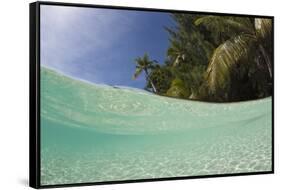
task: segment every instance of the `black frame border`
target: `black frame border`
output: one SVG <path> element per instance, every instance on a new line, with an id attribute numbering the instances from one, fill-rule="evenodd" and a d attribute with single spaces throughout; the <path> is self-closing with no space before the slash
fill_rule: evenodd
<path id="1" fill-rule="evenodd" d="M 73 3 L 54 2 L 42 1 L 37 1 L 29 4 L 29 58 L 30 62 L 29 69 L 29 132 L 29 186 L 35 188 L 47 188 L 68 187 L 83 186 L 96 185 L 115 184 L 162 181 L 173 180 L 195 179 L 202 178 L 228 177 L 267 174 L 274 174 L 274 83 L 274 61 L 275 63 L 274 54 L 274 16 L 262 15 L 239 14 L 229 13 L 207 12 L 193 11 L 150 8 L 130 7 L 122 6 L 100 5 Z M 40 180 L 41 157 L 40 156 L 40 79 L 40 5 L 65 6 L 87 8 L 94 8 L 115 9 L 122 10 L 145 11 L 157 12 L 174 13 L 179 13 L 198 14 L 207 15 L 230 16 L 251 17 L 272 19 L 272 46 L 273 50 L 272 54 L 273 58 L 272 70 L 273 68 L 272 79 L 272 150 L 272 157 L 271 159 L 272 167 L 271 171 L 250 172 L 240 173 L 218 174 L 191 176 L 184 176 L 160 178 L 141 179 L 113 181 L 79 183 L 65 184 L 47 185 L 41 185 Z"/>

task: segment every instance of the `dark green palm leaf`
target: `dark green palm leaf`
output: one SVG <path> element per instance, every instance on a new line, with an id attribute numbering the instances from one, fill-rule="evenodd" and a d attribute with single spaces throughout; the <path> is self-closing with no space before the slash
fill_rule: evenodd
<path id="1" fill-rule="evenodd" d="M 134 74 L 132 78 L 135 79 L 142 73 L 143 69 L 141 67 L 137 67 Z"/>
<path id="2" fill-rule="evenodd" d="M 248 58 L 254 46 L 253 46 L 256 41 L 255 36 L 249 35 L 243 34 L 245 35 L 240 35 L 233 38 L 220 45 L 214 52 L 207 69 L 206 74 L 207 85 L 211 93 L 214 94 L 218 93 L 221 90 L 225 90 L 230 80 L 230 76 L 232 69 L 240 63 L 247 64 L 247 61 L 242 61 Z M 242 67 L 247 65 L 241 65 Z"/>
<path id="3" fill-rule="evenodd" d="M 199 17 L 196 21 L 195 19 L 195 25 L 197 25 L 197 26 L 202 24 L 206 26 L 209 30 L 214 31 L 223 31 L 230 28 L 242 32 L 249 34 L 253 34 L 254 32 L 254 28 L 250 26 L 252 26 L 251 22 L 249 18 L 242 18 L 238 19 L 233 17 L 211 16 L 204 16 L 200 18 Z"/>
<path id="4" fill-rule="evenodd" d="M 255 27 L 257 35 L 260 39 L 266 39 L 271 36 L 272 32 L 272 19 L 255 18 Z"/>

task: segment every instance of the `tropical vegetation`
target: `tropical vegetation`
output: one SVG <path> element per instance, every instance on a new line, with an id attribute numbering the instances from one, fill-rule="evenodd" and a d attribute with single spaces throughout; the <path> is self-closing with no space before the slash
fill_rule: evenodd
<path id="1" fill-rule="evenodd" d="M 133 78 L 135 79 L 144 71 L 146 75 L 146 89 L 156 94 L 173 97 L 206 101 L 226 102 L 233 101 L 241 101 L 266 97 L 272 94 L 273 59 L 272 30 L 272 20 L 269 18 L 260 18 L 246 17 L 205 15 L 183 14 L 171 14 L 176 26 L 165 28 L 169 35 L 169 45 L 164 63 L 159 63 L 155 60 L 150 59 L 148 53 L 145 53 L 143 57 L 135 58 L 136 70 Z"/>

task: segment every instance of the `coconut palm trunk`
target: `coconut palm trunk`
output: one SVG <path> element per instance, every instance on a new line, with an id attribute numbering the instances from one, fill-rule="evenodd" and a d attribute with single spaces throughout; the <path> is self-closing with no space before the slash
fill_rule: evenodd
<path id="1" fill-rule="evenodd" d="M 154 93 L 157 93 L 156 87 L 155 86 L 151 80 L 150 78 L 149 80 L 148 73 L 147 69 L 144 69 L 146 76 L 146 77 L 149 81 L 152 87 Z"/>
<path id="2" fill-rule="evenodd" d="M 272 77 L 272 75 L 271 62 L 268 55 L 267 54 L 263 46 L 261 45 L 259 45 L 259 48 L 263 56 L 267 66 L 270 77 L 271 79 Z"/>

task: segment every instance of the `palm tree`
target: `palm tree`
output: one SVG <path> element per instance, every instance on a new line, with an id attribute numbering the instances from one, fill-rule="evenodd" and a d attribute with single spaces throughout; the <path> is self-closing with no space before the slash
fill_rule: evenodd
<path id="1" fill-rule="evenodd" d="M 213 51 L 214 47 L 211 43 L 206 40 L 204 34 L 201 30 L 201 28 L 196 26 L 193 22 L 198 18 L 200 18 L 200 15 L 186 14 L 180 14 L 176 13 L 171 15 L 176 24 L 176 27 L 165 27 L 166 31 L 168 31 L 170 44 L 167 53 L 167 65 L 170 66 L 170 71 L 174 74 L 174 79 L 178 79 L 182 80 L 185 85 L 193 95 L 197 90 L 202 82 L 204 72 L 207 66 L 208 60 L 211 55 Z"/>
<path id="2" fill-rule="evenodd" d="M 170 40 L 171 45 L 167 51 L 167 56 L 171 59 L 172 63 L 172 67 L 173 65 L 174 67 L 178 66 L 185 61 L 185 57 L 186 57 L 185 53 L 186 51 L 185 47 L 186 47 L 183 42 L 184 41 L 174 40 Z"/>
<path id="3" fill-rule="evenodd" d="M 200 29 L 193 22 L 200 16 L 191 14 L 180 14 L 176 13 L 171 15 L 174 20 L 177 24 L 176 27 L 165 28 L 168 33 L 169 33 L 169 37 L 170 45 L 167 51 L 167 55 L 169 59 L 172 66 L 178 66 L 183 64 L 196 65 L 201 64 L 206 65 L 206 62 L 210 56 L 214 48 L 212 44 L 207 41 L 202 33 L 200 33 Z"/>
<path id="4" fill-rule="evenodd" d="M 133 79 L 135 79 L 144 71 L 147 79 L 151 85 L 154 93 L 157 93 L 157 89 L 151 79 L 150 81 L 149 75 L 149 71 L 154 68 L 156 68 L 155 67 L 154 63 L 157 61 L 151 61 L 147 53 L 145 53 L 143 57 L 139 57 L 135 59 L 136 67 L 135 74 L 134 72 Z"/>
<path id="5" fill-rule="evenodd" d="M 266 74 L 270 82 L 272 78 L 272 63 L 271 50 L 272 44 L 270 44 L 272 40 L 272 20 L 265 18 L 257 18 L 253 19 L 242 17 L 204 16 L 195 21 L 196 26 L 203 25 L 211 32 L 216 35 L 220 36 L 220 44 L 214 51 L 209 62 L 205 75 L 206 79 L 206 85 L 210 94 L 214 96 L 220 96 L 224 100 L 229 98 L 227 93 L 231 90 L 231 85 L 235 82 L 238 74 L 242 78 L 254 76 L 250 72 L 251 68 L 263 70 L 263 74 Z M 266 70 L 264 73 L 264 68 L 268 68 Z M 233 75 L 236 75 L 234 78 Z"/>

